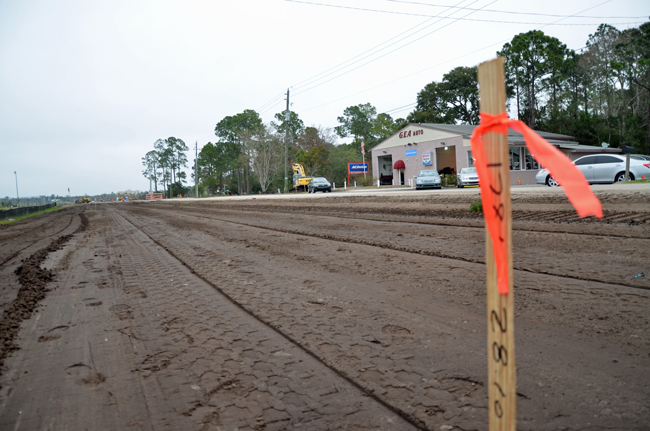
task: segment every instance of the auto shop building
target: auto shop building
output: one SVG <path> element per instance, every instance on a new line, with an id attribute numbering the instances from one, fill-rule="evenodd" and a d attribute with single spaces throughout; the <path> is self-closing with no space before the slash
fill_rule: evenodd
<path id="1" fill-rule="evenodd" d="M 473 167 L 474 163 L 469 139 L 476 125 L 426 124 L 410 124 L 372 149 L 372 171 L 383 185 L 398 184 L 408 184 L 408 179 L 416 175 L 421 170 L 436 170 L 442 174 L 455 174 L 465 167 Z M 541 168 L 528 149 L 521 134 L 509 128 L 508 135 L 510 162 L 510 184 L 535 184 L 535 175 Z M 541 136 L 573 160 L 584 155 L 598 153 L 620 153 L 619 149 L 579 145 L 572 136 L 536 131 Z"/>

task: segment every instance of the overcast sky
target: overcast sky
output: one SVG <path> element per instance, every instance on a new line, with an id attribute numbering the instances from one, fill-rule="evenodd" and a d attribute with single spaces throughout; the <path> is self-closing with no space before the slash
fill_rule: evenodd
<path id="1" fill-rule="evenodd" d="M 547 0 L 543 1 L 485 0 L 315 0 L 311 1 L 257 0 L 170 1 L 158 0 L 44 0 L 0 0 L 0 196 L 16 197 L 15 170 L 20 196 L 65 195 L 70 187 L 72 195 L 108 193 L 129 189 L 148 190 L 150 182 L 143 177 L 141 159 L 157 139 L 173 136 L 184 140 L 191 148 L 215 141 L 214 127 L 222 118 L 254 108 L 267 123 L 285 107 L 285 91 L 290 87 L 292 108 L 308 126 L 334 127 L 346 107 L 367 102 L 397 118 L 406 116 L 413 108 L 418 91 L 456 66 L 472 66 L 494 57 L 496 51 L 517 34 L 538 28 L 578 51 L 600 23 L 609 23 L 622 30 L 649 20 L 650 4 L 647 0 Z"/>

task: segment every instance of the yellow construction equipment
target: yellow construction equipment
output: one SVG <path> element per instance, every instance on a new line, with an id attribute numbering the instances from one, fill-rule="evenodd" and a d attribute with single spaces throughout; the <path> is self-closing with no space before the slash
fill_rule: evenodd
<path id="1" fill-rule="evenodd" d="M 294 174 L 293 175 L 293 188 L 297 191 L 307 191 L 307 187 L 308 183 L 312 180 L 312 177 L 306 177 L 305 172 L 303 165 L 298 163 L 293 163 L 292 166 Z"/>
<path id="2" fill-rule="evenodd" d="M 84 196 L 80 198 L 75 202 L 78 203 L 90 203 L 90 199 L 86 196 Z"/>

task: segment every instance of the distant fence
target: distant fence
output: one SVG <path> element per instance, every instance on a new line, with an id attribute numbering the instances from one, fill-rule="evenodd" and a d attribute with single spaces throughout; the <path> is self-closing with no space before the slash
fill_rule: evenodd
<path id="1" fill-rule="evenodd" d="M 21 216 L 23 216 L 43 211 L 49 208 L 51 208 L 57 205 L 56 203 L 47 204 L 36 206 L 22 207 L 5 210 L 0 211 L 0 220 L 4 220 Z"/>
<path id="2" fill-rule="evenodd" d="M 149 193 L 145 195 L 145 200 L 163 200 L 163 194 L 161 193 Z"/>

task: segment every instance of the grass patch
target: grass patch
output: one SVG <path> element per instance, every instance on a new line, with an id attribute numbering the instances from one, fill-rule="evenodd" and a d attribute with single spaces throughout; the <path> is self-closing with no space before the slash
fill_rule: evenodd
<path id="1" fill-rule="evenodd" d="M 470 204 L 470 212 L 482 212 L 483 210 L 482 205 L 482 201 L 478 200 L 480 201 L 475 201 Z"/>
<path id="2" fill-rule="evenodd" d="M 0 220 L 0 225 L 8 224 L 16 221 L 35 216 L 51 212 L 57 211 L 64 208 L 61 204 L 56 206 L 51 208 L 49 208 L 43 211 L 35 213 L 22 216 L 19 216 L 12 219 L 2 220 Z"/>

